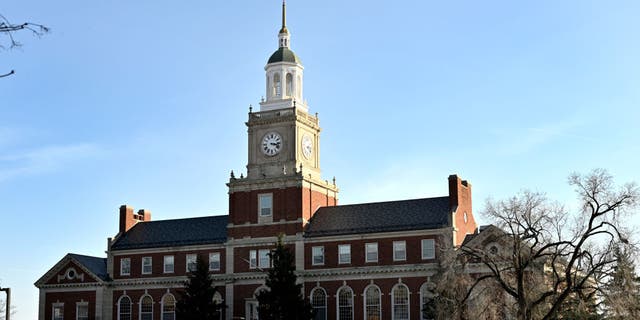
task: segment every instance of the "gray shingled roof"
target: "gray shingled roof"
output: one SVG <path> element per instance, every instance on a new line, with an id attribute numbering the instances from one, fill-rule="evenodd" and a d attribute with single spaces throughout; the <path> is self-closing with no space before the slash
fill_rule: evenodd
<path id="1" fill-rule="evenodd" d="M 310 220 L 305 232 L 305 237 L 314 237 L 334 235 L 355 234 L 440 228 L 450 226 L 449 219 L 450 212 L 449 197 L 442 197 L 408 200 L 324 207 L 320 208 Z"/>
<path id="2" fill-rule="evenodd" d="M 96 257 L 83 255 L 73 254 L 70 253 L 69 256 L 75 260 L 102 280 L 107 282 L 109 278 L 107 270 L 107 259 L 105 258 Z"/>
<path id="3" fill-rule="evenodd" d="M 222 216 L 213 216 L 182 219 L 166 220 L 143 222 L 138 223 L 118 238 L 112 246 L 112 250 L 119 250 L 163 247 L 206 244 L 219 243 L 224 243 L 227 238 L 227 233 L 228 215 Z"/>

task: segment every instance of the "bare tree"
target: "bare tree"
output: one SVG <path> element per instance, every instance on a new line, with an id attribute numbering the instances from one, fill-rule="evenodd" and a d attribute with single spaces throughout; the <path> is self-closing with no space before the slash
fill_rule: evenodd
<path id="1" fill-rule="evenodd" d="M 18 24 L 11 23 L 7 18 L 0 14 L 0 35 L 5 35 L 8 39 L 8 45 L 4 45 L 3 42 L 0 42 L 0 49 L 13 48 L 20 47 L 21 43 L 17 41 L 15 37 L 15 33 L 21 31 L 30 31 L 33 35 L 40 36 L 50 31 L 49 29 L 43 25 L 34 23 L 26 22 Z M 0 72 L 0 78 L 8 76 L 13 74 L 16 72 L 12 69 L 10 72 L 2 74 Z"/>
<path id="2" fill-rule="evenodd" d="M 488 200 L 484 214 L 495 222 L 497 226 L 491 236 L 483 236 L 484 231 L 476 236 L 474 245 L 464 245 L 457 251 L 459 259 L 464 258 L 476 265 L 476 270 L 466 270 L 474 274 L 475 280 L 467 287 L 464 303 L 468 302 L 476 288 L 489 286 L 499 289 L 512 303 L 503 306 L 513 308 L 515 318 L 523 320 L 536 319 L 557 319 L 567 310 L 584 309 L 585 313 L 595 313 L 596 303 L 606 281 L 616 264 L 617 258 L 611 254 L 618 243 L 629 243 L 629 235 L 624 226 L 625 218 L 637 205 L 640 194 L 637 185 L 632 183 L 619 187 L 614 185 L 612 177 L 604 170 L 598 169 L 587 175 L 572 174 L 569 178 L 569 184 L 574 186 L 580 200 L 581 206 L 574 215 L 568 213 L 563 206 L 548 200 L 544 194 L 526 191 L 506 200 L 496 201 Z"/>

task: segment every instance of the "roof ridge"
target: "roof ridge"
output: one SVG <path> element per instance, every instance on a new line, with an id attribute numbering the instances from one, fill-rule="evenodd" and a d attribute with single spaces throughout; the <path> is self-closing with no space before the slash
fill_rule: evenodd
<path id="1" fill-rule="evenodd" d="M 135 224 L 137 225 L 141 223 L 146 224 L 146 223 L 161 222 L 162 222 L 183 221 L 210 218 L 214 218 L 229 217 L 228 213 L 225 215 L 220 215 L 202 216 L 198 217 L 178 218 L 169 219 L 157 220 L 145 221 L 141 221 Z"/>
<path id="2" fill-rule="evenodd" d="M 107 259 L 106 257 L 102 257 L 92 256 L 81 254 L 72 253 L 68 253 L 66 254 L 70 256 L 83 257 L 89 258 L 102 259 Z"/>
<path id="3" fill-rule="evenodd" d="M 332 206 L 327 206 L 321 207 L 318 209 L 325 208 L 341 207 L 356 206 L 360 205 L 379 204 L 389 203 L 400 202 L 405 202 L 422 200 L 437 199 L 445 198 L 449 198 L 449 196 L 437 196 L 439 197 L 418 198 L 409 199 L 397 200 L 393 200 L 374 202 L 357 203 L 353 204 L 349 204 Z"/>

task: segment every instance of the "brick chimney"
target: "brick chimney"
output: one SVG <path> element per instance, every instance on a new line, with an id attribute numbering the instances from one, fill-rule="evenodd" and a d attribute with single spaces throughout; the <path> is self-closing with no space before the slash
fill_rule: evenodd
<path id="1" fill-rule="evenodd" d="M 473 234 L 477 226 L 473 215 L 472 208 L 471 185 L 468 181 L 462 179 L 456 175 L 450 175 L 448 179 L 449 181 L 449 199 L 451 211 L 455 214 L 453 215 L 454 239 L 454 245 L 460 245 L 463 241 L 466 234 Z"/>
<path id="2" fill-rule="evenodd" d="M 139 210 L 137 214 L 134 213 L 134 208 L 127 205 L 122 205 L 119 209 L 120 216 L 119 223 L 119 233 L 123 233 L 129 230 L 137 223 L 141 221 L 151 221 L 151 211 L 143 209 Z"/>

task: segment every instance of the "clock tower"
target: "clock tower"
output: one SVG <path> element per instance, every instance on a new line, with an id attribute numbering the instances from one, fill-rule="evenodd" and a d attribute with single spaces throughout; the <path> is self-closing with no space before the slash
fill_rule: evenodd
<path id="1" fill-rule="evenodd" d="M 265 67 L 266 76 L 265 81 L 266 93 L 260 104 L 259 111 L 250 110 L 246 124 L 248 128 L 248 152 L 247 175 L 238 177 L 232 174 L 229 183 L 229 211 L 230 216 L 228 236 L 235 239 L 250 237 L 271 237 L 280 234 L 293 235 L 301 233 L 306 223 L 319 207 L 336 205 L 338 189 L 334 180 L 322 180 L 319 160 L 320 130 L 318 116 L 309 114 L 307 104 L 303 97 L 303 67 L 300 59 L 290 48 L 290 35 L 286 25 L 286 5 L 283 1 L 282 10 L 282 26 L 278 35 L 278 48 L 270 57 Z"/>

